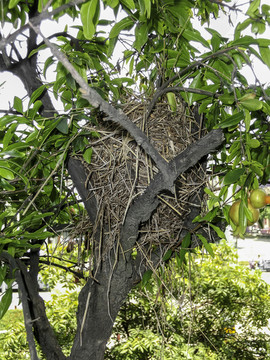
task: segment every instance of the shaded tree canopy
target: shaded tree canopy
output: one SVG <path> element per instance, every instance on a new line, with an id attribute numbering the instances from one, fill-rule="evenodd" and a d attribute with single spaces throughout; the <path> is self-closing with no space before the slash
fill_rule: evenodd
<path id="1" fill-rule="evenodd" d="M 111 1 L 12 0 L 1 3 L 1 22 L 13 25 L 12 32 L 2 31 L 0 43 L 0 70 L 15 74 L 23 83 L 28 95 L 26 99 L 11 95 L 11 108 L 3 110 L 0 120 L 1 254 L 1 279 L 9 286 L 1 300 L 1 316 L 10 304 L 14 278 L 19 285 L 31 358 L 37 359 L 35 339 L 47 359 L 66 359 L 46 316 L 44 303 L 38 292 L 37 276 L 41 264 L 54 265 L 53 259 L 39 250 L 53 238 L 67 243 L 67 251 L 79 247 L 77 264 L 63 265 L 77 276 L 88 279 L 80 294 L 77 316 L 77 331 L 69 359 L 102 359 L 117 314 L 128 293 L 147 271 L 153 271 L 173 256 L 181 260 L 188 249 L 203 244 L 208 252 L 213 254 L 211 243 L 224 236 L 222 229 L 230 222 L 228 214 L 232 198 L 241 199 L 238 225 L 231 224 L 235 234 L 242 236 L 252 215 L 248 207 L 248 192 L 269 180 L 269 84 L 261 84 L 252 65 L 254 57 L 270 68 L 270 40 L 262 37 L 269 23 L 270 6 L 257 0 L 251 1 L 245 13 L 245 19 L 235 26 L 233 39 L 226 38 L 207 26 L 210 19 L 224 12 L 230 22 L 232 13 L 243 12 L 242 7 L 229 2 L 179 0 L 151 1 L 115 0 Z M 60 21 L 71 23 L 60 32 L 46 35 L 46 28 Z M 210 34 L 206 40 L 192 25 L 192 18 L 198 18 Z M 112 9 L 117 20 L 102 19 L 103 7 Z M 251 85 L 241 71 L 246 66 L 252 69 L 254 81 Z M 118 54 L 120 43 L 124 49 L 115 65 L 111 58 Z M 52 68 L 54 72 L 53 81 L 47 74 Z"/>

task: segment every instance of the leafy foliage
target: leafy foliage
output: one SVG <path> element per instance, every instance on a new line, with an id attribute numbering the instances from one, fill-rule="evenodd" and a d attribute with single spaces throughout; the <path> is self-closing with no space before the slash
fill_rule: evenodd
<path id="1" fill-rule="evenodd" d="M 266 359 L 270 356 L 269 337 L 265 331 L 268 327 L 270 294 L 269 287 L 261 278 L 261 274 L 259 270 L 252 271 L 246 266 L 238 265 L 236 252 L 224 242 L 214 247 L 215 258 L 210 257 L 203 251 L 197 250 L 195 254 L 190 255 L 186 254 L 188 262 L 179 268 L 176 261 L 172 263 L 165 269 L 143 285 L 139 285 L 132 292 L 122 308 L 116 321 L 112 336 L 105 355 L 105 359 L 158 359 L 162 356 L 169 360 L 189 355 L 193 360 L 204 358 L 208 360 L 229 359 L 237 358 L 253 360 L 258 358 Z M 51 300 L 46 303 L 47 313 L 63 349 L 68 354 L 74 338 L 76 328 L 75 315 L 77 304 L 77 290 L 67 290 L 61 293 L 55 291 Z M 7 333 L 2 336 L 3 350 L 1 355 L 8 359 L 27 359 L 28 353 L 26 337 L 22 319 L 6 324 Z M 65 271 L 61 270 L 56 274 L 50 274 L 50 283 L 60 283 L 65 286 Z"/>
<path id="2" fill-rule="evenodd" d="M 54 292 L 50 301 L 46 302 L 46 307 L 48 316 L 55 332 L 58 340 L 66 355 L 70 352 L 76 329 L 76 315 L 75 315 L 78 303 L 77 298 L 78 295 L 76 290 L 63 292 L 63 289 L 61 293 Z M 0 353 L 1 358 L 11 360 L 15 358 L 19 360 L 30 359 L 29 348 L 26 336 L 25 328 L 23 319 L 15 319 L 7 324 L 5 328 L 6 332 L 1 335 L 1 343 L 3 344 Z M 39 355 L 40 359 L 45 359 L 40 350 Z M 63 309 L 66 309 L 65 313 L 63 315 Z M 8 316 L 9 312 L 5 315 Z"/>
<path id="3" fill-rule="evenodd" d="M 158 359 L 162 356 L 167 359 L 176 359 L 188 353 L 191 359 L 203 358 L 208 359 L 266 359 L 270 357 L 269 336 L 266 331 L 269 327 L 269 311 L 270 293 L 269 285 L 262 280 L 260 270 L 251 271 L 248 267 L 238 264 L 235 250 L 224 242 L 219 245 L 213 245 L 215 253 L 214 259 L 201 250 L 197 250 L 195 254 L 185 255 L 189 260 L 187 264 L 179 268 L 176 262 L 171 263 L 167 268 L 157 274 L 155 281 L 148 282 L 146 286 L 135 289 L 122 309 L 117 320 L 111 342 L 112 347 L 107 350 L 107 359 L 149 359 Z"/>

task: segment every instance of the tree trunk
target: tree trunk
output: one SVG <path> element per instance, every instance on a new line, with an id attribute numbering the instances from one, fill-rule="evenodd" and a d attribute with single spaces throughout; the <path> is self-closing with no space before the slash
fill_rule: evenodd
<path id="1" fill-rule="evenodd" d="M 115 267 L 108 257 L 102 264 L 102 268 L 96 277 L 96 281 L 92 279 L 89 280 L 79 295 L 79 304 L 77 316 L 77 334 L 75 338 L 70 357 L 67 359 L 74 360 L 103 360 L 107 342 L 111 335 L 115 319 L 122 305 L 133 285 L 133 271 L 130 263 L 123 259 L 115 262 Z"/>

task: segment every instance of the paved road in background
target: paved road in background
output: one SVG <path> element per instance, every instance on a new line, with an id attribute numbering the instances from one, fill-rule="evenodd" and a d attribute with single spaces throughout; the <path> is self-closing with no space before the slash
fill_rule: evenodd
<path id="1" fill-rule="evenodd" d="M 264 260 L 270 260 L 270 237 L 259 237 L 255 238 L 237 239 L 236 242 L 236 246 L 239 258 L 239 261 L 253 261 L 257 262 L 259 259 Z M 262 278 L 270 285 L 270 272 L 262 271 Z"/>

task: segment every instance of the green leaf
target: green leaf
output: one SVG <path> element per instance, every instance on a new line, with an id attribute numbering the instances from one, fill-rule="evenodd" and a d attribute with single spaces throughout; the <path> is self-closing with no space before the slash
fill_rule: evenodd
<path id="1" fill-rule="evenodd" d="M 202 218 L 200 215 L 195 217 L 192 222 L 194 223 L 195 222 L 204 222 L 202 221 L 210 222 L 215 218 L 219 209 L 218 207 L 215 207 L 204 216 Z M 218 199 L 220 198 L 216 197 L 217 200 L 220 200 Z"/>
<path id="2" fill-rule="evenodd" d="M 43 231 L 43 229 L 41 229 L 39 230 L 31 233 L 27 232 L 23 233 L 23 237 L 28 239 L 39 240 L 44 240 L 54 235 L 52 232 L 47 231 Z"/>
<path id="3" fill-rule="evenodd" d="M 11 125 L 6 132 L 4 137 L 3 140 L 3 150 L 6 150 L 10 142 L 10 141 L 14 135 L 15 132 L 17 127 L 17 123 L 13 123 L 15 124 L 11 124 Z"/>
<path id="4" fill-rule="evenodd" d="M 39 131 L 36 129 L 31 133 L 29 134 L 25 140 L 26 143 L 29 143 L 37 139 L 39 135 Z"/>
<path id="5" fill-rule="evenodd" d="M 222 95 L 218 97 L 221 102 L 226 105 L 232 105 L 235 101 L 235 97 L 233 95 L 225 94 L 223 95 Z"/>
<path id="6" fill-rule="evenodd" d="M 123 30 L 130 30 L 132 26 L 133 28 L 134 22 L 134 20 L 130 17 L 126 17 L 117 23 L 113 26 L 110 32 L 109 37 L 111 39 L 119 35 L 119 33 Z"/>
<path id="7" fill-rule="evenodd" d="M 140 15 L 140 19 L 144 21 L 145 20 L 150 18 L 151 12 L 151 0 L 139 0 L 138 3 L 139 3 Z M 146 14 L 146 18 L 145 16 Z"/>
<path id="8" fill-rule="evenodd" d="M 148 24 L 146 23 L 140 23 L 136 26 L 135 31 L 135 41 L 133 45 L 133 47 L 139 51 L 140 51 L 144 44 L 147 42 L 148 38 Z"/>
<path id="9" fill-rule="evenodd" d="M 240 104 L 246 109 L 250 111 L 254 111 L 259 110 L 262 108 L 263 104 L 263 102 L 257 99 L 251 99 L 249 100 L 239 101 L 239 105 Z"/>
<path id="10" fill-rule="evenodd" d="M 169 91 L 166 95 L 167 97 L 168 103 L 170 106 L 171 111 L 175 112 L 177 110 L 177 106 L 176 97 L 174 93 L 170 92 Z"/>
<path id="11" fill-rule="evenodd" d="M 141 286 L 144 287 L 148 282 L 152 276 L 153 272 L 152 270 L 147 270 L 143 275 L 141 283 Z"/>
<path id="12" fill-rule="evenodd" d="M 265 32 L 266 28 L 265 22 L 261 21 L 262 22 L 254 21 L 252 24 L 251 31 L 257 35 L 258 34 L 263 34 Z"/>
<path id="13" fill-rule="evenodd" d="M 7 250 L 10 255 L 14 257 L 15 255 L 16 250 L 14 246 L 9 246 Z"/>
<path id="14" fill-rule="evenodd" d="M 135 10 L 135 4 L 133 0 L 121 0 L 121 4 L 125 5 L 129 10 Z"/>
<path id="15" fill-rule="evenodd" d="M 132 85 L 134 84 L 134 80 L 130 78 L 126 77 L 121 77 L 113 79 L 111 81 L 112 84 L 117 84 L 115 85 L 120 86 L 124 84 L 125 83 L 129 84 L 127 85 Z"/>
<path id="16" fill-rule="evenodd" d="M 200 239 L 208 253 L 214 258 L 215 256 L 214 252 L 210 243 L 208 243 L 207 239 L 202 235 L 198 233 L 196 233 L 196 236 Z"/>
<path id="17" fill-rule="evenodd" d="M 214 34 L 211 39 L 211 44 L 214 52 L 215 52 L 219 49 L 221 41 L 220 36 Z"/>
<path id="18" fill-rule="evenodd" d="M 244 123 L 245 121 L 246 132 L 249 132 L 250 128 L 251 115 L 249 111 L 246 109 L 245 110 L 245 116 Z"/>
<path id="19" fill-rule="evenodd" d="M 239 39 L 240 37 L 241 31 L 245 29 L 252 23 L 252 19 L 249 18 L 247 19 L 246 20 L 242 22 L 237 24 L 235 31 L 235 40 Z"/>
<path id="20" fill-rule="evenodd" d="M 15 7 L 19 2 L 21 0 L 10 0 L 9 3 L 8 8 L 11 9 Z"/>
<path id="21" fill-rule="evenodd" d="M 185 29 L 185 30 L 182 35 L 186 40 L 191 41 L 199 42 L 205 46 L 206 47 L 210 49 L 210 45 L 209 44 L 200 34 L 200 32 L 194 29 L 193 30 Z"/>
<path id="22" fill-rule="evenodd" d="M 66 117 L 63 117 L 57 125 L 56 128 L 62 133 L 66 135 L 67 133 L 68 135 L 69 129 L 68 122 Z"/>
<path id="23" fill-rule="evenodd" d="M 246 13 L 247 15 L 251 16 L 251 17 L 255 15 L 255 11 L 256 13 L 260 5 L 260 0 L 254 0 L 252 1 L 251 2 L 251 3 Z"/>
<path id="24" fill-rule="evenodd" d="M 222 239 L 226 239 L 226 236 L 222 230 L 218 227 L 210 223 L 209 224 L 216 232 L 218 236 Z"/>
<path id="25" fill-rule="evenodd" d="M 243 234 L 245 233 L 247 226 L 247 218 L 245 214 L 245 208 L 246 206 L 243 200 L 242 200 L 239 207 L 239 225 L 240 233 Z"/>
<path id="26" fill-rule="evenodd" d="M 31 51 L 29 55 L 28 54 L 28 58 L 29 58 L 40 51 L 40 50 L 47 49 L 47 45 L 46 44 L 42 44 L 42 45 L 35 49 Z"/>
<path id="27" fill-rule="evenodd" d="M 150 18 L 151 12 L 151 0 L 144 0 L 145 8 L 145 12 L 148 19 Z"/>
<path id="28" fill-rule="evenodd" d="M 220 122 L 221 123 L 217 126 L 221 128 L 226 128 L 239 124 L 240 121 L 244 119 L 244 115 L 242 111 L 240 111 L 233 115 Z"/>
<path id="29" fill-rule="evenodd" d="M 41 86 L 33 92 L 30 98 L 29 105 L 28 103 L 28 107 L 29 109 L 31 105 L 41 96 L 44 91 L 45 91 L 46 87 L 47 86 L 43 85 Z"/>
<path id="30" fill-rule="evenodd" d="M 107 50 L 108 58 L 110 58 L 112 56 L 113 52 L 118 41 L 118 36 L 111 38 L 109 40 L 108 52 Z"/>
<path id="31" fill-rule="evenodd" d="M 230 171 L 226 174 L 223 180 L 224 185 L 228 185 L 236 183 L 239 179 L 244 173 L 245 172 L 245 168 L 238 168 Z"/>
<path id="32" fill-rule="evenodd" d="M 249 47 L 249 45 L 256 44 L 258 44 L 258 40 L 251 36 L 242 36 L 244 37 L 235 40 L 231 42 L 230 46 L 238 46 Z"/>
<path id="33" fill-rule="evenodd" d="M 106 4 L 113 9 L 114 8 L 119 4 L 119 0 L 106 0 Z M 99 24 L 99 26 L 101 22 L 100 20 Z M 109 24 L 104 24 L 107 25 Z"/>
<path id="34" fill-rule="evenodd" d="M 52 65 L 54 62 L 54 58 L 55 57 L 51 56 L 47 58 L 44 64 L 43 72 L 43 76 L 46 77 L 46 74 L 47 70 L 51 64 Z"/>
<path id="35" fill-rule="evenodd" d="M 269 47 L 259 46 L 260 53 L 262 58 L 264 62 L 268 67 L 269 69 L 270 67 L 270 51 Z"/>
<path id="36" fill-rule="evenodd" d="M 16 187 L 12 185 L 7 181 L 3 178 L 1 180 L 1 185 L 5 190 L 10 191 L 15 191 L 16 189 Z"/>
<path id="37" fill-rule="evenodd" d="M 3 239 L 0 239 L 0 241 L 1 245 L 10 243 L 14 240 L 7 238 Z"/>
<path id="38" fill-rule="evenodd" d="M 34 212 L 25 217 L 21 220 L 20 219 L 19 225 L 22 226 L 22 225 L 24 226 L 30 223 L 35 224 L 35 225 L 40 223 L 41 220 L 49 216 L 51 216 L 55 213 L 51 212 L 49 212 L 40 214 L 36 212 Z M 18 224 L 15 224 L 14 227 L 18 226 Z"/>
<path id="39" fill-rule="evenodd" d="M 129 68 L 129 75 L 132 75 L 133 74 L 134 64 L 134 60 L 135 60 L 134 56 L 133 56 L 130 61 Z"/>
<path id="40" fill-rule="evenodd" d="M 188 250 L 191 240 L 191 236 L 190 232 L 186 234 L 182 241 L 180 250 L 179 254 L 180 260 L 180 264 L 182 264 L 185 260 L 185 256 L 189 249 Z"/>
<path id="41" fill-rule="evenodd" d="M 0 285 L 1 285 L 5 278 L 7 271 L 7 265 L 3 265 L 5 266 L 1 266 L 0 269 Z"/>
<path id="42" fill-rule="evenodd" d="M 204 190 L 204 192 L 210 196 L 210 197 L 217 198 L 218 200 L 218 198 L 209 188 L 205 187 Z"/>
<path id="43" fill-rule="evenodd" d="M 202 74 L 199 72 L 195 77 L 191 83 L 189 87 L 192 89 L 197 89 L 202 88 L 202 87 L 204 84 L 202 80 Z M 191 105 L 201 97 L 201 95 L 195 94 L 190 92 L 190 93 L 187 94 L 187 97 L 189 105 Z"/>
<path id="44" fill-rule="evenodd" d="M 247 141 L 247 145 L 251 148 L 256 148 L 260 147 L 261 144 L 259 140 L 255 139 L 250 139 Z"/>
<path id="45" fill-rule="evenodd" d="M 89 149 L 86 149 L 83 155 L 84 160 L 89 164 L 91 164 L 91 161 L 93 150 L 92 148 L 87 148 Z"/>
<path id="46" fill-rule="evenodd" d="M 169 249 L 165 254 L 163 257 L 163 261 L 166 261 L 171 257 L 172 253 L 172 249 Z"/>
<path id="47" fill-rule="evenodd" d="M 34 106 L 30 109 L 28 110 L 27 114 L 29 118 L 34 119 L 34 118 L 38 112 L 39 110 L 43 105 L 42 101 L 40 100 L 38 100 L 34 102 Z"/>
<path id="48" fill-rule="evenodd" d="M 14 98 L 14 102 L 13 107 L 16 111 L 22 114 L 23 113 L 23 109 L 22 100 L 16 96 Z"/>
<path id="49" fill-rule="evenodd" d="M 0 177 L 2 177 L 8 180 L 12 180 L 14 179 L 14 175 L 13 172 L 5 167 L 0 166 Z"/>
<path id="50" fill-rule="evenodd" d="M 0 320 L 1 320 L 9 308 L 11 304 L 12 300 L 12 287 L 8 288 L 3 296 L 2 296 L 0 304 Z"/>
<path id="51" fill-rule="evenodd" d="M 82 5 L 80 13 L 83 26 L 83 32 L 86 39 L 91 40 L 96 31 L 96 27 L 99 19 L 100 9 L 100 4 L 99 0 L 92 0 Z"/>

